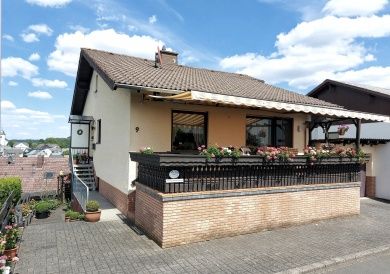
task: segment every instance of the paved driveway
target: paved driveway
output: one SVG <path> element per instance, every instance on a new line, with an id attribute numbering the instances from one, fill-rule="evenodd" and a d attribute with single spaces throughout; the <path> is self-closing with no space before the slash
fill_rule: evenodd
<path id="1" fill-rule="evenodd" d="M 59 218 L 29 226 L 25 230 L 21 247 L 20 260 L 16 267 L 16 273 L 266 273 L 282 271 L 373 248 L 390 243 L 390 204 L 367 199 L 362 201 L 361 216 L 334 219 L 310 224 L 215 240 L 167 249 L 162 249 L 145 236 L 140 236 L 122 221 L 111 221 L 92 224 L 83 222 L 65 223 Z"/>

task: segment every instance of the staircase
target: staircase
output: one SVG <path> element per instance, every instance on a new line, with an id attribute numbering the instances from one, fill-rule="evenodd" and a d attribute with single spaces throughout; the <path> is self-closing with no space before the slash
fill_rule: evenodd
<path id="1" fill-rule="evenodd" d="M 95 182 L 94 171 L 92 162 L 84 164 L 73 164 L 73 170 L 74 174 L 78 177 L 87 185 L 90 190 L 95 190 L 96 187 Z"/>

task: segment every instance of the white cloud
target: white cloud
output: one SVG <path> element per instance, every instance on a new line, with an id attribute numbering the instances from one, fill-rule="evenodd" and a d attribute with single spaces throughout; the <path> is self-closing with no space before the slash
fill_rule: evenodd
<path id="1" fill-rule="evenodd" d="M 79 31 L 83 33 L 89 32 L 90 29 L 80 25 L 70 25 L 69 28 L 70 29 L 73 31 Z"/>
<path id="2" fill-rule="evenodd" d="M 51 80 L 39 78 L 32 78 L 31 81 L 34 87 L 41 87 L 60 88 L 65 88 L 67 87 L 67 83 L 65 81 L 54 79 L 56 80 Z"/>
<path id="3" fill-rule="evenodd" d="M 324 7 L 323 10 L 325 13 L 338 16 L 367 16 L 375 14 L 380 11 L 388 4 L 388 0 L 369 0 L 371 1 L 363 0 L 329 0 Z"/>
<path id="4" fill-rule="evenodd" d="M 31 61 L 36 61 L 40 60 L 40 55 L 37 53 L 32 53 L 29 57 L 28 59 Z"/>
<path id="5" fill-rule="evenodd" d="M 224 58 L 219 62 L 222 68 L 250 75 L 274 83 L 287 83 L 293 88 L 304 89 L 338 73 L 349 71 L 376 59 L 369 49 L 360 40 L 366 38 L 390 37 L 390 15 L 376 16 L 351 18 L 343 17 L 327 16 L 313 21 L 300 23 L 294 28 L 288 32 L 279 34 L 275 43 L 276 51 L 268 56 L 255 53 L 247 53 Z"/>
<path id="6" fill-rule="evenodd" d="M 28 136 L 32 138 L 45 138 L 49 136 L 56 136 L 61 137 L 68 136 L 69 133 L 64 130 L 58 130 L 59 126 L 67 124 L 67 119 L 65 115 L 59 114 L 54 114 L 44 111 L 21 107 L 16 106 L 13 102 L 5 100 L 1 101 L 3 122 L 2 127 L 7 133 L 8 138 L 18 138 Z"/>
<path id="7" fill-rule="evenodd" d="M 157 21 L 157 16 L 156 15 L 152 15 L 152 16 L 148 18 L 149 23 L 152 24 L 156 23 Z"/>
<path id="8" fill-rule="evenodd" d="M 22 33 L 21 36 L 24 42 L 29 43 L 35 42 L 39 41 L 39 40 L 38 36 L 34 33 Z"/>
<path id="9" fill-rule="evenodd" d="M 35 91 L 33 92 L 29 92 L 28 95 L 30 97 L 32 97 L 44 100 L 52 99 L 53 98 L 51 94 L 47 92 L 43 91 Z"/>
<path id="10" fill-rule="evenodd" d="M 2 37 L 2 38 L 11 42 L 15 41 L 14 40 L 14 37 L 10 35 L 6 34 L 5 33 Z"/>
<path id="11" fill-rule="evenodd" d="M 26 0 L 27 3 L 34 5 L 36 5 L 44 7 L 54 7 L 56 8 L 65 6 L 71 2 L 73 0 Z"/>
<path id="12" fill-rule="evenodd" d="M 355 83 L 365 84 L 373 86 L 386 88 L 390 89 L 390 67 L 373 66 L 364 69 L 358 70 L 353 70 L 337 73 L 331 76 L 331 78 L 336 80 Z"/>
<path id="13" fill-rule="evenodd" d="M 37 24 L 33 25 L 30 25 L 21 35 L 22 38 L 24 42 L 30 43 L 39 41 L 39 36 L 43 35 L 50 36 L 52 35 L 53 31 L 48 25 L 44 24 Z"/>
<path id="14" fill-rule="evenodd" d="M 80 48 L 84 47 L 104 50 L 146 58 L 153 59 L 157 46 L 163 47 L 163 42 L 150 36 L 142 36 L 136 35 L 130 36 L 126 34 L 120 33 L 112 29 L 108 29 L 104 30 L 96 30 L 89 33 L 83 33 L 79 31 L 72 33 L 65 33 L 58 36 L 55 45 L 55 50 L 50 53 L 47 62 L 49 69 L 62 72 L 70 76 L 74 76 L 77 70 Z"/>
<path id="15" fill-rule="evenodd" d="M 53 31 L 48 25 L 44 24 L 34 24 L 36 25 L 31 25 L 27 28 L 27 32 L 28 31 L 34 32 L 38 34 L 43 34 L 49 36 L 51 36 L 53 32 Z"/>
<path id="16" fill-rule="evenodd" d="M 10 77 L 21 76 L 24 78 L 29 79 L 34 76 L 38 74 L 38 67 L 28 61 L 18 57 L 8 57 L 6 58 L 1 60 L 2 76 L 5 77 Z"/>
<path id="17" fill-rule="evenodd" d="M 18 83 L 14 81 L 9 81 L 8 84 L 10 86 L 15 87 L 13 86 L 18 86 Z"/>
<path id="18" fill-rule="evenodd" d="M 11 101 L 3 100 L 1 102 L 1 107 L 3 111 L 9 110 L 11 109 L 15 109 L 16 107 Z"/>

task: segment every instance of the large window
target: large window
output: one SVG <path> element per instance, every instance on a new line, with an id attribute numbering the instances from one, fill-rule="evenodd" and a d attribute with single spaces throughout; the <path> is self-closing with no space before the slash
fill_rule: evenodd
<path id="1" fill-rule="evenodd" d="M 205 113 L 188 112 L 182 111 L 172 111 L 172 151 L 179 151 L 184 150 L 186 151 L 197 150 L 198 146 L 207 145 L 207 114 Z"/>
<path id="2" fill-rule="evenodd" d="M 292 147 L 292 119 L 272 118 L 247 117 L 246 122 L 246 145 L 249 146 L 259 147 L 260 146 L 274 146 L 279 147 L 281 146 Z"/>

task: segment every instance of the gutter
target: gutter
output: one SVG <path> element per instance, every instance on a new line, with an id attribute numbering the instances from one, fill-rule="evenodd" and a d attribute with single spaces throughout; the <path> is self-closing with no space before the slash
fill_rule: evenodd
<path id="1" fill-rule="evenodd" d="M 147 87 L 135 85 L 121 84 L 114 84 L 113 90 L 115 90 L 118 88 L 122 88 L 133 89 L 142 91 L 153 92 L 157 92 L 162 93 L 160 92 L 171 94 L 179 94 L 186 91 L 179 90 L 175 90 L 160 88 Z M 190 91 L 189 89 L 188 91 Z"/>

